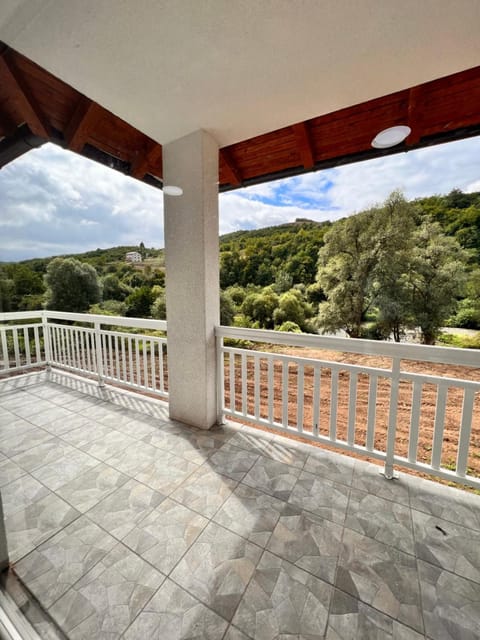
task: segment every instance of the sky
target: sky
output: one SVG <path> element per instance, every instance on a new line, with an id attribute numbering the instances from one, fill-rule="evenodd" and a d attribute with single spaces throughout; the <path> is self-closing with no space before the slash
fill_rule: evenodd
<path id="1" fill-rule="evenodd" d="M 141 241 L 148 247 L 163 247 L 163 195 L 159 190 L 54 145 L 48 144 L 31 151 L 0 170 L 0 261 L 11 261 L 85 251 L 121 245 L 138 245 Z M 334 220 L 350 215 L 383 201 L 394 189 L 401 189 L 408 199 L 436 194 L 445 194 L 455 187 L 467 192 L 480 191 L 480 137 L 460 141 L 316 172 L 222 194 L 220 198 L 220 233 L 257 228 L 293 221 L 297 218 L 306 218 L 317 221 Z"/>

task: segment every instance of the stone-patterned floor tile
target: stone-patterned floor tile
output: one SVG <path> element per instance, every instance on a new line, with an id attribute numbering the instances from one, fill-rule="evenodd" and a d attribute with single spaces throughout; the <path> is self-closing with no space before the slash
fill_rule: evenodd
<path id="1" fill-rule="evenodd" d="M 17 435 L 12 435 L 0 441 L 0 451 L 10 458 L 25 451 L 33 449 L 39 445 L 44 443 L 51 439 L 51 434 L 43 429 L 32 427 L 32 429 Z"/>
<path id="2" fill-rule="evenodd" d="M 111 403 L 107 402 L 102 402 L 100 403 L 96 403 L 88 407 L 81 410 L 81 415 L 92 419 L 98 422 L 107 417 L 112 415 L 116 417 L 115 408 Z"/>
<path id="3" fill-rule="evenodd" d="M 53 435 L 61 437 L 68 432 L 76 429 L 82 426 L 90 424 L 92 420 L 81 415 L 72 414 L 68 419 L 61 418 L 44 425 L 42 428 Z"/>
<path id="4" fill-rule="evenodd" d="M 49 488 L 54 491 L 63 485 L 69 482 L 90 468 L 99 464 L 98 460 L 77 449 L 74 449 L 62 457 L 33 471 L 32 475 Z"/>
<path id="5" fill-rule="evenodd" d="M 3 486 L 1 491 L 4 516 L 7 517 L 23 509 L 32 503 L 37 501 L 49 494 L 49 490 L 29 474 L 25 474 L 10 483 Z"/>
<path id="6" fill-rule="evenodd" d="M 6 484 L 8 484 L 24 475 L 26 471 L 13 461 L 6 458 L 3 458 L 0 462 L 0 487 L 2 487 Z"/>
<path id="7" fill-rule="evenodd" d="M 40 467 L 56 460 L 73 451 L 73 447 L 64 441 L 56 437 L 51 436 L 50 439 L 34 447 L 14 456 L 12 460 L 26 471 L 31 472 Z"/>
<path id="8" fill-rule="evenodd" d="M 54 411 L 59 407 L 47 400 L 43 400 L 33 396 L 24 393 L 17 406 L 9 407 L 7 406 L 10 410 L 18 416 L 28 420 L 33 423 L 30 419 L 30 416 L 36 416 L 46 411 Z"/>
<path id="9" fill-rule="evenodd" d="M 50 493 L 36 502 L 29 504 L 25 509 L 16 512 L 12 515 L 5 518 L 5 522 L 10 560 L 13 562 L 19 559 L 78 517 L 79 513 L 55 494 Z"/>
<path id="10" fill-rule="evenodd" d="M 111 432 L 111 428 L 107 426 L 94 421 L 89 418 L 85 418 L 86 421 L 78 427 L 67 431 L 61 434 L 60 437 L 66 442 L 71 445 L 79 448 L 107 435 Z M 113 450 L 111 456 L 114 452 Z"/>
<path id="11" fill-rule="evenodd" d="M 68 402 L 62 403 L 62 406 L 71 411 L 77 413 L 82 413 L 84 410 L 89 409 L 102 403 L 102 399 L 95 397 L 91 397 L 83 395 L 79 397 L 74 397 Z M 53 397 L 51 401 L 55 401 L 55 397 Z"/>
<path id="12" fill-rule="evenodd" d="M 338 564 L 335 586 L 345 592 L 404 624 L 423 634 L 423 627 L 416 558 L 345 527 L 344 531 L 342 549 Z"/>
<path id="13" fill-rule="evenodd" d="M 342 548 L 342 527 L 332 522 L 305 511 L 301 511 L 297 508 L 289 506 L 285 513 L 281 515 L 268 544 L 267 549 L 299 567 L 332 584 L 334 583 L 337 564 Z"/>
<path id="14" fill-rule="evenodd" d="M 452 522 L 461 526 L 480 531 L 480 496 L 458 489 L 413 476 L 408 476 L 408 481 L 410 492 L 410 504 L 412 508 Z"/>
<path id="15" fill-rule="evenodd" d="M 110 432 L 88 443 L 79 446 L 80 449 L 92 456 L 104 462 L 117 452 L 127 449 L 135 443 L 137 443 L 135 439 L 122 432 L 110 429 Z"/>
<path id="16" fill-rule="evenodd" d="M 433 640 L 477 640 L 480 636 L 480 584 L 468 580 L 419 560 L 418 562 L 426 635 Z"/>
<path id="17" fill-rule="evenodd" d="M 127 410 L 120 410 L 101 416 L 99 422 L 111 428 L 118 430 L 123 431 L 122 426 L 124 428 L 132 422 L 132 417 L 131 413 Z"/>
<path id="18" fill-rule="evenodd" d="M 86 471 L 56 490 L 56 493 L 79 511 L 84 513 L 127 482 L 129 477 L 110 466 L 101 463 L 96 466 Z"/>
<path id="19" fill-rule="evenodd" d="M 333 587 L 266 551 L 260 561 L 236 612 L 232 622 L 252 638 L 303 638 L 311 640 L 323 640 L 327 622 L 329 605 Z"/>
<path id="20" fill-rule="evenodd" d="M 231 624 L 228 628 L 223 640 L 250 640 L 250 638 L 237 628 L 232 625 Z"/>
<path id="21" fill-rule="evenodd" d="M 302 471 L 290 496 L 289 502 L 303 509 L 307 510 L 331 521 L 343 524 L 345 517 L 350 489 L 345 485 L 329 481 L 322 478 L 317 475 Z"/>
<path id="22" fill-rule="evenodd" d="M 288 509 L 287 503 L 241 483 L 218 511 L 213 519 L 219 524 L 263 547 L 267 544 L 280 516 Z"/>
<path id="23" fill-rule="evenodd" d="M 290 445 L 289 439 L 282 436 L 273 436 L 273 437 L 265 451 L 264 455 L 278 461 L 298 468 L 303 469 L 310 452 L 311 446 L 293 441 Z"/>
<path id="24" fill-rule="evenodd" d="M 154 425 L 152 421 L 140 418 L 133 412 L 127 412 L 126 415 L 130 417 L 129 421 L 123 424 L 123 418 L 115 427 L 116 429 L 123 432 L 137 440 L 141 440 L 161 428 L 161 425 Z"/>
<path id="25" fill-rule="evenodd" d="M 346 526 L 359 532 L 407 553 L 414 554 L 414 544 L 412 518 L 410 508 L 398 503 L 383 499 L 356 489 L 351 489 L 350 498 L 345 521 Z"/>
<path id="26" fill-rule="evenodd" d="M 367 492 L 382 498 L 397 502 L 406 506 L 410 506 L 409 499 L 409 493 L 408 476 L 399 473 L 399 477 L 392 480 L 387 480 L 382 474 L 382 467 L 372 463 L 368 463 L 362 460 L 355 460 L 354 471 L 352 486 L 359 490 Z"/>
<path id="27" fill-rule="evenodd" d="M 121 540 L 144 518 L 163 501 L 164 496 L 144 485 L 131 479 L 130 480 L 93 507 L 88 513 L 88 517 L 114 536 Z"/>
<path id="28" fill-rule="evenodd" d="M 169 574 L 188 548 L 193 544 L 208 523 L 208 520 L 199 514 L 168 498 L 153 511 L 137 524 L 123 540 L 125 544 L 164 574 Z"/>
<path id="29" fill-rule="evenodd" d="M 246 474 L 252 467 L 259 458 L 259 454 L 230 445 L 229 441 L 219 449 L 219 450 L 209 457 L 208 462 L 211 468 L 215 470 L 219 473 L 230 477 L 235 480 L 241 481 Z"/>
<path id="30" fill-rule="evenodd" d="M 480 531 L 474 531 L 424 513 L 412 510 L 415 539 L 415 549 L 417 557 L 423 560 L 456 574 L 474 581 L 480 584 Z"/>
<path id="31" fill-rule="evenodd" d="M 133 477 L 143 469 L 149 465 L 159 457 L 159 453 L 158 449 L 146 443 L 137 440 L 136 443 L 124 451 L 121 451 L 114 455 L 106 461 L 109 465 L 114 467 L 123 473 Z"/>
<path id="32" fill-rule="evenodd" d="M 281 500 L 287 501 L 302 470 L 262 456 L 256 462 L 252 468 L 243 479 L 244 483 L 250 486 L 261 490 Z"/>
<path id="33" fill-rule="evenodd" d="M 210 523 L 197 540 L 187 552 L 171 574 L 172 579 L 224 618 L 230 621 L 235 611 L 245 589 L 253 573 L 261 554 L 260 548 L 233 533 L 214 523 Z"/>
<path id="34" fill-rule="evenodd" d="M 205 463 L 187 477 L 171 495 L 172 498 L 208 518 L 212 518 L 221 506 L 230 495 L 237 485 L 237 481 L 222 475 L 211 470 L 208 463 Z"/>
<path id="35" fill-rule="evenodd" d="M 335 454 L 331 452 L 314 447 L 311 447 L 312 453 L 309 455 L 304 467 L 304 470 L 322 477 L 331 481 L 349 486 L 352 484 L 355 460 L 344 455 Z"/>
<path id="36" fill-rule="evenodd" d="M 256 453 L 260 455 L 265 455 L 265 452 L 268 448 L 268 446 L 272 439 L 272 435 L 268 433 L 251 429 L 246 430 L 242 430 L 236 433 L 229 441 L 232 446 Z"/>
<path id="37" fill-rule="evenodd" d="M 335 589 L 330 608 L 328 624 L 325 640 L 424 640 L 423 635 L 387 616 L 347 594 Z"/>
<path id="38" fill-rule="evenodd" d="M 35 412 L 34 414 L 29 415 L 28 420 L 37 426 L 41 427 L 55 421 L 62 419 L 66 421 L 73 417 L 75 414 L 62 407 L 54 406 L 54 407 L 46 410 L 39 413 Z"/>
<path id="39" fill-rule="evenodd" d="M 0 441 L 2 442 L 12 437 L 19 436 L 28 432 L 31 432 L 37 428 L 29 422 L 21 418 L 14 415 L 9 412 L 11 414 L 0 419 Z"/>
<path id="40" fill-rule="evenodd" d="M 220 449 L 224 444 L 226 440 L 224 436 L 218 437 L 208 431 L 203 431 L 191 428 L 181 428 L 171 429 L 164 425 L 143 440 L 165 451 L 173 453 L 197 464 L 201 464 L 211 455 Z"/>
<path id="41" fill-rule="evenodd" d="M 21 578 L 23 582 L 45 608 L 49 607 L 84 575 L 119 542 L 83 515 L 18 562 L 15 566 L 15 572 Z"/>
<path id="42" fill-rule="evenodd" d="M 155 595 L 145 607 L 124 635 L 125 640 L 137 640 L 141 639 L 156 640 L 222 640 L 228 623 L 181 588 L 167 578 Z"/>
<path id="43" fill-rule="evenodd" d="M 170 453 L 157 451 L 157 459 L 138 473 L 135 477 L 139 482 L 142 482 L 165 495 L 169 495 L 193 472 L 198 468 L 198 465 L 185 459 Z"/>
<path id="44" fill-rule="evenodd" d="M 164 576 L 157 571 L 123 545 L 119 543 L 79 581 L 62 596 L 48 611 L 68 636 L 70 640 L 115 639 L 119 638 L 146 604 L 164 580 Z"/>

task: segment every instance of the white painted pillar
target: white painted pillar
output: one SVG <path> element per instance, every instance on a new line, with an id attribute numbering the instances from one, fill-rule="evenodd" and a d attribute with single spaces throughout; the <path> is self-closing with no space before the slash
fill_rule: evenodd
<path id="1" fill-rule="evenodd" d="M 219 270 L 218 253 L 219 236 L 218 213 L 218 145 L 210 135 L 202 130 L 163 146 L 163 184 L 179 186 L 183 189 L 183 195 L 178 197 L 164 195 L 166 282 L 166 295 L 168 335 L 169 414 L 171 418 L 206 430 L 216 423 L 216 365 L 214 327 L 219 324 Z"/>

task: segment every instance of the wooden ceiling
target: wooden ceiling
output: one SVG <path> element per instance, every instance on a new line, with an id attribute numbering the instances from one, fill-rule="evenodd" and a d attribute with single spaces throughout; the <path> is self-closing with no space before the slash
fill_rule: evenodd
<path id="1" fill-rule="evenodd" d="M 286 127 L 222 148 L 219 153 L 219 188 L 224 191 L 279 178 L 472 136 L 480 134 L 480 66 Z M 7 46 L 0 43 L 0 168 L 29 150 L 50 141 L 157 187 L 162 187 L 162 148 L 158 143 Z M 371 148 L 371 141 L 379 131 L 398 124 L 408 124 L 413 131 L 404 144 L 382 151 Z"/>

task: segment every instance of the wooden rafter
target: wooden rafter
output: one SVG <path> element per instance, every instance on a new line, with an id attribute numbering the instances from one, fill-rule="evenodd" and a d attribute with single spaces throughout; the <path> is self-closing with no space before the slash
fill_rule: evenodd
<path id="1" fill-rule="evenodd" d="M 70 121 L 66 127 L 64 135 L 68 148 L 73 151 L 80 152 L 83 148 L 88 139 L 90 133 L 98 122 L 100 118 L 102 110 L 98 104 L 82 96 L 77 104 L 75 111 Z"/>
<path id="2" fill-rule="evenodd" d="M 296 141 L 296 144 L 301 161 L 302 164 L 305 169 L 311 169 L 314 165 L 314 157 L 312 144 L 307 126 L 305 122 L 301 122 L 292 126 Z"/>
<path id="3" fill-rule="evenodd" d="M 16 103 L 21 116 L 34 134 L 45 138 L 49 138 L 51 134 L 51 128 L 44 114 L 36 101 L 29 88 L 15 68 L 10 62 L 5 51 L 0 56 L 0 86 L 3 92 Z"/>
<path id="4" fill-rule="evenodd" d="M 146 149 L 136 153 L 134 158 L 131 163 L 130 173 L 133 178 L 141 179 L 148 173 L 150 168 L 158 165 L 162 157 L 162 149 L 161 145 L 153 141 L 147 146 Z"/>
<path id="5" fill-rule="evenodd" d="M 242 177 L 240 172 L 238 168 L 235 164 L 232 158 L 230 153 L 225 149 L 220 149 L 220 157 L 225 167 L 225 172 L 227 176 L 228 181 L 231 185 L 238 186 L 242 185 Z"/>
<path id="6" fill-rule="evenodd" d="M 409 91 L 408 108 L 408 125 L 411 129 L 411 132 L 406 141 L 407 146 L 418 144 L 422 136 L 422 111 L 421 107 L 422 93 L 422 86 L 411 87 Z"/>

